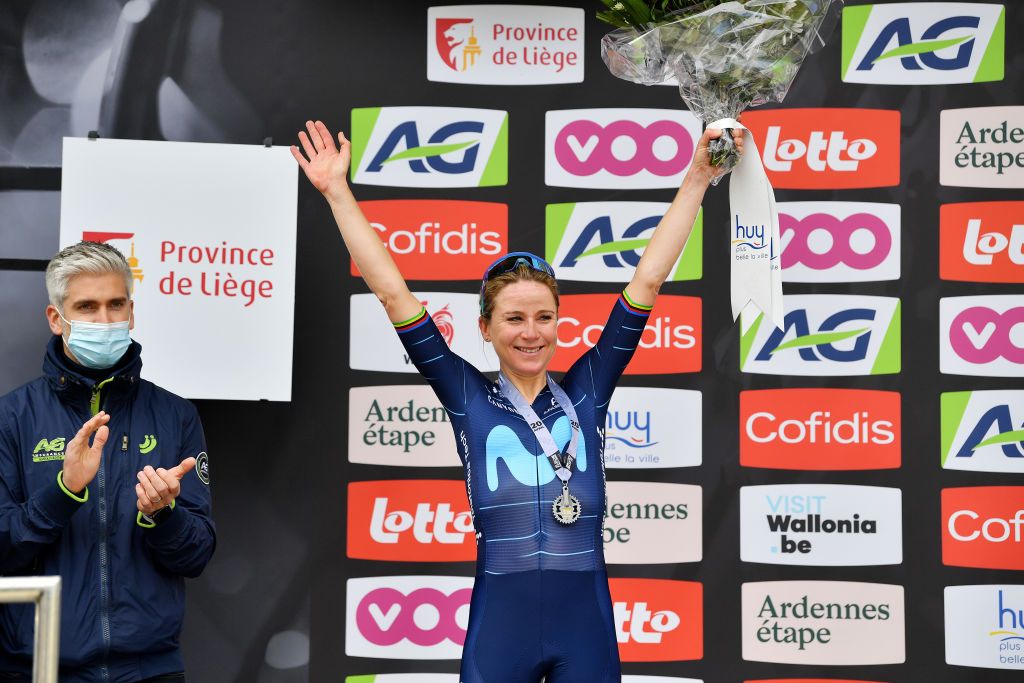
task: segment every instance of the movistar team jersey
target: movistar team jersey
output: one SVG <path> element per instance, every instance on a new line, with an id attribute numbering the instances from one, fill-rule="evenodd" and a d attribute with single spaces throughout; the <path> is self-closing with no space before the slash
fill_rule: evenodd
<path id="1" fill-rule="evenodd" d="M 581 501 L 582 517 L 570 526 L 559 523 L 552 514 L 552 502 L 561 494 L 562 486 L 531 428 L 493 382 L 451 350 L 426 312 L 398 328 L 399 336 L 415 366 L 432 387 L 450 417 L 462 463 L 478 541 L 478 574 L 498 575 L 542 569 L 582 571 L 603 569 L 602 523 L 606 499 L 603 463 L 604 429 L 607 408 L 616 383 L 631 358 L 643 332 L 650 309 L 633 305 L 620 295 L 596 345 L 575 362 L 560 384 L 574 404 L 581 430 L 569 492 Z M 572 437 L 569 420 L 546 386 L 531 404 L 562 449 Z"/>

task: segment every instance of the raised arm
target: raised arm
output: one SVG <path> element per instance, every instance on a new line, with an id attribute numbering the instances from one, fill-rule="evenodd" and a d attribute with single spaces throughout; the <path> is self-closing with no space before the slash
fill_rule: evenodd
<path id="1" fill-rule="evenodd" d="M 723 131 L 716 129 L 707 129 L 698 142 L 691 165 L 673 201 L 656 228 L 625 291 L 627 295 L 634 303 L 652 307 L 660 288 L 671 272 L 690 234 L 705 193 L 712 179 L 722 173 L 710 164 L 708 153 L 708 141 L 720 137 Z M 733 135 L 738 151 L 742 153 L 742 129 L 734 129 Z"/>
<path id="2" fill-rule="evenodd" d="M 330 130 L 320 121 L 306 121 L 306 130 L 298 134 L 305 156 L 295 145 L 291 146 L 292 154 L 313 186 L 322 193 L 330 206 L 343 240 L 364 280 L 383 305 L 390 320 L 395 323 L 405 321 L 419 313 L 423 306 L 412 294 L 399 270 L 375 231 L 366 219 L 348 185 L 347 174 L 351 157 L 351 144 L 342 132 L 337 133 L 340 149 L 336 148 Z"/>

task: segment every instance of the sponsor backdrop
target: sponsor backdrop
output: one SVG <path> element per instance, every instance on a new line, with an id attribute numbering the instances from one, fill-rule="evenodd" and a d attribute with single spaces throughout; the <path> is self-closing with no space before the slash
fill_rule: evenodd
<path id="1" fill-rule="evenodd" d="M 712 189 L 608 411 L 605 542 L 616 633 L 627 683 L 1011 683 L 1024 677 L 1024 113 L 1024 46 L 1024 5 L 1017 3 L 851 2 L 827 46 L 805 64 L 783 105 L 751 110 L 743 118 L 755 135 L 779 202 L 786 307 L 781 330 L 758 319 L 730 320 L 726 258 L 734 232 L 725 185 Z M 595 342 L 612 301 L 628 278 L 689 163 L 702 124 L 683 108 L 674 87 L 642 87 L 611 78 L 601 60 L 597 0 L 536 5 L 223 0 L 64 3 L 32 0 L 0 8 L 4 103 L 0 118 L 0 285 L 6 332 L 0 336 L 0 392 L 35 376 L 45 340 L 41 269 L 67 235 L 60 234 L 62 136 L 80 146 L 91 129 L 107 140 L 233 143 L 256 160 L 272 160 L 309 117 L 320 117 L 354 141 L 350 180 L 366 214 L 452 346 L 485 371 L 499 367 L 476 330 L 478 279 L 485 264 L 508 249 L 544 253 L 563 277 L 556 371 L 561 371 Z M 449 420 L 411 367 L 377 302 L 354 271 L 321 197 L 285 163 L 276 182 L 284 202 L 298 192 L 298 216 L 270 212 L 267 182 L 193 158 L 193 188 L 162 181 L 172 147 L 160 145 L 106 179 L 64 157 L 64 205 L 106 210 L 83 182 L 114 184 L 122 210 L 149 202 L 155 234 L 93 212 L 80 230 L 136 253 L 138 332 L 150 376 L 197 400 L 209 441 L 219 537 L 218 553 L 203 576 L 189 583 L 184 646 L 190 681 L 456 683 L 477 549 Z M 184 295 L 179 277 L 201 278 L 255 282 L 252 299 Z M 182 367 L 168 366 L 169 349 L 184 342 L 209 348 Z M 166 224 L 217 189 L 204 222 Z M 257 263 L 224 263 L 194 245 L 238 251 Z M 221 213 L 246 223 L 248 230 L 221 237 Z M 230 369 L 243 379 L 230 386 L 217 378 Z"/>

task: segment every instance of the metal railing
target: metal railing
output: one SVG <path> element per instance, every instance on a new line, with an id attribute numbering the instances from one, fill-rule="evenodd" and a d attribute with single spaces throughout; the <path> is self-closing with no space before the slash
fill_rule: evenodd
<path id="1" fill-rule="evenodd" d="M 60 587 L 61 581 L 59 576 L 42 576 L 40 577 L 14 577 L 0 578 L 0 603 L 20 603 L 31 602 L 35 604 L 35 621 L 33 683 L 57 683 L 60 627 Z"/>

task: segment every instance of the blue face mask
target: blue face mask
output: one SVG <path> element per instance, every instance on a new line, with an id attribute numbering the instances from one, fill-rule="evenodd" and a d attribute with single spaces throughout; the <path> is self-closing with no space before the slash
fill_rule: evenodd
<path id="1" fill-rule="evenodd" d="M 67 346 L 81 365 L 94 369 L 104 369 L 112 367 L 124 354 L 131 343 L 128 321 L 109 323 L 97 323 L 82 321 L 68 321 L 61 315 L 61 319 L 70 326 L 71 331 L 66 340 Z"/>

